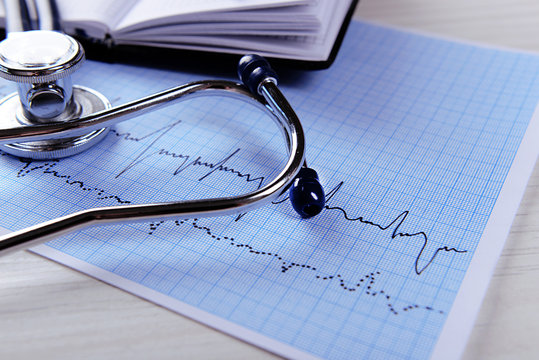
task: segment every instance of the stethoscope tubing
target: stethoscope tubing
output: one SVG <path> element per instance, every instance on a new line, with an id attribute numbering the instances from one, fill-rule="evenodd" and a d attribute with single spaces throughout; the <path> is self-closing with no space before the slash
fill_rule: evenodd
<path id="1" fill-rule="evenodd" d="M 176 218 L 211 217 L 242 213 L 264 205 L 274 200 L 290 187 L 289 197 L 296 212 L 306 218 L 316 215 L 324 208 L 325 200 L 324 192 L 315 171 L 307 167 L 305 159 L 305 136 L 299 119 L 277 86 L 277 75 L 262 56 L 248 55 L 242 57 L 238 66 L 238 75 L 245 86 L 235 82 L 220 80 L 197 81 L 176 87 L 118 106 L 110 108 L 107 99 L 100 99 L 101 111 L 74 115 L 66 108 L 41 108 L 38 103 L 28 102 L 30 91 L 34 88 L 26 83 L 47 84 L 46 90 L 40 88 L 32 96 L 43 94 L 65 101 L 49 89 L 71 89 L 71 82 L 59 81 L 77 69 L 84 58 L 84 52 L 80 44 L 68 37 L 59 39 L 52 30 L 59 30 L 59 15 L 53 0 L 37 0 L 37 9 L 40 20 L 38 33 L 27 33 L 32 27 L 25 0 L 3 0 L 8 14 L 7 32 L 24 32 L 34 41 L 49 41 L 65 50 L 69 56 L 52 62 L 38 71 L 33 67 L 27 65 L 27 60 L 32 63 L 33 59 L 19 56 L 22 51 L 19 47 L 12 55 L 13 50 L 6 45 L 10 61 L 2 62 L 2 77 L 19 83 L 19 97 L 16 93 L 4 99 L 2 105 L 17 121 L 8 121 L 4 128 L 0 127 L 0 144 L 13 155 L 20 156 L 11 145 L 23 146 L 27 143 L 47 142 L 56 144 L 61 141 L 81 138 L 95 131 L 106 134 L 105 130 L 119 123 L 178 102 L 202 96 L 217 95 L 232 97 L 245 101 L 266 111 L 282 131 L 289 157 L 285 165 L 274 179 L 259 189 L 239 196 L 145 204 L 94 208 L 81 211 L 26 228 L 0 237 L 0 255 L 27 248 L 86 227 L 113 223 L 138 222 Z M 46 148 L 38 147 L 29 157 L 40 159 L 51 155 L 39 153 Z M 20 115 L 14 114 L 11 106 L 17 97 L 21 102 Z M 61 156 L 68 156 L 77 152 L 65 151 L 62 147 L 52 153 Z M 79 86 L 80 91 L 101 95 Z M 13 40 L 20 47 L 20 37 Z M 67 120 L 60 120 L 60 115 L 66 115 Z M 65 47 L 66 41 L 74 47 Z M 11 60 L 20 65 L 13 66 Z M 62 112 L 56 115 L 55 109 Z"/>
<path id="2" fill-rule="evenodd" d="M 231 215 L 249 211 L 273 201 L 289 186 L 305 163 L 305 137 L 300 121 L 276 85 L 271 81 L 263 81 L 259 87 L 260 96 L 253 95 L 242 85 L 228 81 L 215 81 L 211 80 L 192 83 L 174 88 L 136 101 L 97 113 L 72 123 L 64 124 L 40 125 L 37 130 L 23 128 L 22 135 L 26 139 L 37 140 L 43 138 L 49 139 L 52 133 L 64 136 L 99 128 L 127 120 L 151 110 L 182 100 L 190 99 L 204 95 L 224 95 L 243 100 L 267 110 L 283 132 L 289 155 L 287 163 L 276 177 L 260 189 L 239 196 L 148 204 L 101 207 L 84 210 L 23 229 L 0 237 L 0 255 L 34 246 L 61 236 L 90 226 L 122 223 L 145 222 L 158 219 L 163 220 L 174 218 L 196 218 Z M 0 138 L 4 139 L 13 138 L 2 134 Z M 272 98 L 269 102 L 266 97 Z"/>
<path id="3" fill-rule="evenodd" d="M 38 124 L 33 124 L 29 126 L 19 126 L 7 128 L 1 128 L 0 122 L 0 144 L 7 144 L 17 142 L 38 141 L 78 136 L 96 130 L 114 125 L 179 102 L 203 96 L 211 95 L 232 97 L 249 103 L 261 108 L 269 109 L 273 111 L 281 112 L 277 104 L 272 104 L 276 109 L 272 109 L 267 102 L 261 103 L 258 96 L 253 95 L 245 86 L 235 82 L 223 80 L 205 80 L 190 83 L 171 88 L 128 103 L 104 110 L 79 118 L 69 121 Z M 280 117 L 279 125 L 282 125 L 282 114 L 276 113 L 276 116 Z"/>

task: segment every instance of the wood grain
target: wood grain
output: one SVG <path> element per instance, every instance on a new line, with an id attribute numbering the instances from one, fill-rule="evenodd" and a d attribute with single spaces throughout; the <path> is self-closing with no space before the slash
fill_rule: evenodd
<path id="1" fill-rule="evenodd" d="M 21 252 L 0 259 L 0 359 L 40 358 L 45 359 L 99 358 L 104 359 L 145 359 L 149 358 L 172 359 L 192 358 L 221 359 L 256 358 L 269 359 L 275 356 L 96 280 L 27 252 Z M 535 309 L 539 301 L 539 186 L 539 167 L 536 166 L 507 241 L 465 352 L 464 359 L 538 358 L 539 354 L 539 323 Z M 362 0 L 356 12 L 355 17 L 456 38 L 539 52 L 539 1 L 465 0 Z"/>

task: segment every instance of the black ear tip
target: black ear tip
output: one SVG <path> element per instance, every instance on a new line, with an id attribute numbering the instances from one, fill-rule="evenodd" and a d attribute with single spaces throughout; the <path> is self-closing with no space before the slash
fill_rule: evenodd
<path id="1" fill-rule="evenodd" d="M 277 80 L 277 75 L 268 62 L 264 57 L 254 54 L 250 54 L 248 55 L 244 55 L 240 60 L 238 66 L 238 76 L 243 83 L 252 93 L 257 94 L 259 84 L 268 78 Z"/>
<path id="2" fill-rule="evenodd" d="M 304 218 L 309 218 L 319 214 L 323 209 L 325 205 L 325 196 L 324 191 L 318 179 L 318 175 L 313 169 L 307 168 L 302 168 L 293 183 L 290 189 L 289 196 L 293 207 L 300 216 Z"/>

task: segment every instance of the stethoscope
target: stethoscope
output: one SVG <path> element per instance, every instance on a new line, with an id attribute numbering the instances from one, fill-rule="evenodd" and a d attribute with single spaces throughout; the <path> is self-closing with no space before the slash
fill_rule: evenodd
<path id="1" fill-rule="evenodd" d="M 316 172 L 305 164 L 305 136 L 299 119 L 277 86 L 277 76 L 264 58 L 256 55 L 246 55 L 239 61 L 238 74 L 244 85 L 232 81 L 212 80 L 193 82 L 166 90 L 113 108 L 106 98 L 95 90 L 72 84 L 70 75 L 80 67 L 85 58 L 83 47 L 73 38 L 60 32 L 47 30 L 10 31 L 7 38 L 0 43 L 0 76 L 17 83 L 18 91 L 0 101 L 0 149 L 17 157 L 41 160 L 72 156 L 88 149 L 104 138 L 110 127 L 118 123 L 180 101 L 208 95 L 223 95 L 240 99 L 267 111 L 282 130 L 289 157 L 284 167 L 276 177 L 258 190 L 239 196 L 161 203 L 92 208 L 55 219 L 0 237 L 0 255 L 32 246 L 89 226 L 114 223 L 147 221 L 155 219 L 209 217 L 243 213 L 273 201 L 289 188 L 289 197 L 293 207 L 304 219 L 320 213 L 325 205 L 325 195 Z"/>

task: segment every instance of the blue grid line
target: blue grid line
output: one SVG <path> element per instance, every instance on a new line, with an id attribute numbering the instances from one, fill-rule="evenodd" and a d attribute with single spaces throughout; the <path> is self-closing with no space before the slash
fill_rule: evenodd
<path id="1" fill-rule="evenodd" d="M 539 96 L 539 61 L 537 57 L 451 43 L 353 22 L 335 64 L 329 70 L 291 74 L 297 81 L 284 82 L 283 89 L 303 122 L 307 137 L 309 164 L 317 169 L 328 190 L 345 181 L 329 203 L 344 210 L 324 210 L 319 217 L 300 221 L 286 202 L 250 212 L 237 221 L 235 216 L 182 222 L 167 221 L 152 228 L 149 224 L 109 226 L 90 229 L 51 242 L 49 246 L 213 314 L 313 354 L 329 358 L 428 358 L 494 205 Z M 150 147 L 155 152 L 162 148 L 216 163 L 238 147 L 242 149 L 227 165 L 239 171 L 268 179 L 284 161 L 280 135 L 273 124 L 269 127 L 262 112 L 216 97 L 209 103 L 193 100 L 117 126 L 118 131 L 139 138 L 179 119 L 183 122 Z M 214 173 L 199 182 L 206 168 L 190 168 L 174 177 L 170 169 L 179 165 L 153 155 L 114 179 L 156 136 L 133 143 L 111 134 L 92 151 L 54 164 L 58 172 L 131 202 L 159 199 L 204 197 L 245 191 L 256 185 L 232 174 Z M 14 229 L 86 207 L 112 204 L 114 200 L 98 200 L 96 194 L 87 194 L 44 171 L 30 171 L 22 177 L 14 176 L 25 164 L 0 155 L 0 224 Z M 190 74 L 89 62 L 75 81 L 99 89 L 117 103 L 195 79 Z M 422 231 L 428 235 L 428 248 L 419 260 L 420 241 L 413 238 L 390 238 L 394 227 L 385 231 L 373 225 L 385 226 L 406 209 L 408 215 L 397 231 L 412 233 Z M 464 254 L 439 253 L 420 276 L 413 271 L 416 259 L 422 267 L 438 246 L 447 246 L 469 251 Z M 380 271 L 371 287 L 391 297 L 373 296 L 365 285 L 353 291 L 344 290 L 372 271 Z M 361 216 L 366 222 L 345 220 L 343 212 L 352 217 Z M 245 244 L 257 250 L 252 252 L 234 245 Z M 217 242 L 211 235 L 234 240 Z M 40 201 L 50 202 L 50 208 L 41 208 Z M 265 253 L 277 253 L 283 260 L 270 257 Z M 390 302 L 400 315 L 389 312 Z M 418 306 L 407 312 L 401 310 L 406 306 Z M 19 204 L 18 197 L 30 200 Z M 290 263 L 299 264 L 283 271 Z"/>

